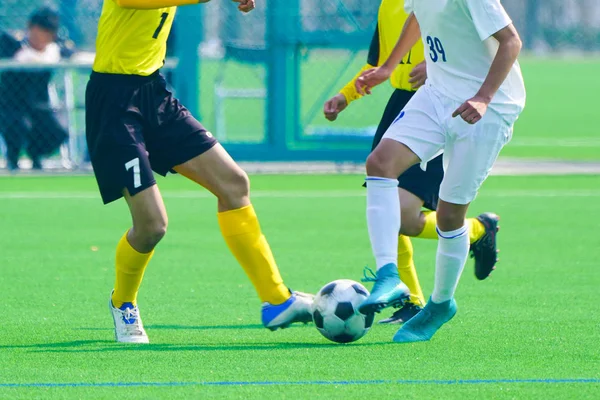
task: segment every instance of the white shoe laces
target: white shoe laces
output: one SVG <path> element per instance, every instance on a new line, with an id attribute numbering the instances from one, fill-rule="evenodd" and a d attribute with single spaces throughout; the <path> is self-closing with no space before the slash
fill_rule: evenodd
<path id="1" fill-rule="evenodd" d="M 139 335 L 143 335 L 143 329 L 140 323 L 139 313 L 139 309 L 136 307 L 132 308 L 127 308 L 123 310 L 118 309 L 119 313 L 120 313 L 123 320 L 123 330 L 126 335 L 135 336 Z M 127 323 L 127 321 L 130 321 L 133 320 L 133 323 Z"/>

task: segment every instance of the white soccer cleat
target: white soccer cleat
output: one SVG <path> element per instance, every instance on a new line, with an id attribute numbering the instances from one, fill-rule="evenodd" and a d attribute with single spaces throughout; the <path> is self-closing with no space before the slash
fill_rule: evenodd
<path id="1" fill-rule="evenodd" d="M 273 305 L 269 303 L 264 303 L 262 309 L 262 321 L 264 326 L 270 330 L 274 331 L 280 328 L 286 328 L 295 323 L 307 323 L 312 321 L 312 308 L 314 297 L 313 295 L 300 292 L 292 292 L 290 298 L 282 304 L 278 305 Z"/>
<path id="2" fill-rule="evenodd" d="M 119 308 L 115 308 L 112 302 L 112 293 L 109 302 L 109 307 L 113 318 L 115 330 L 115 338 L 117 342 L 124 343 L 133 343 L 146 344 L 150 342 L 143 326 L 142 320 L 139 313 L 139 308 L 131 303 L 125 303 Z"/>

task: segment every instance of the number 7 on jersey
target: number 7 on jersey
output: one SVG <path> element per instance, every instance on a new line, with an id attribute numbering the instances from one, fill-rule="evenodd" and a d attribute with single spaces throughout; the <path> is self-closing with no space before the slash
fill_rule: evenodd
<path id="1" fill-rule="evenodd" d="M 133 174 L 134 188 L 137 188 L 141 187 L 141 179 L 140 162 L 139 158 L 136 157 L 130 161 L 125 164 L 125 169 L 128 170 L 126 171 L 133 170 Z"/>
<path id="2" fill-rule="evenodd" d="M 169 14 L 165 12 L 166 13 L 162 13 L 161 17 L 160 22 L 154 33 L 152 37 L 155 39 L 157 39 L 167 19 Z"/>

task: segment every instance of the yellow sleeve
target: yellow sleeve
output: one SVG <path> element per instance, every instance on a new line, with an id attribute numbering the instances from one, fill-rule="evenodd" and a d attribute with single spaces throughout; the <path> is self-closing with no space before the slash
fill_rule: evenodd
<path id="1" fill-rule="evenodd" d="M 114 0 L 117 4 L 120 7 L 128 9 L 137 9 L 141 10 L 148 9 L 155 9 L 178 6 L 189 5 L 201 3 L 204 3 L 211 0 Z"/>
<path id="2" fill-rule="evenodd" d="M 339 93 L 345 97 L 347 104 L 349 104 L 353 101 L 358 99 L 362 97 L 357 91 L 355 85 L 356 81 L 360 76 L 363 72 L 370 69 L 375 67 L 369 64 L 366 64 L 347 85 L 342 88 Z"/>

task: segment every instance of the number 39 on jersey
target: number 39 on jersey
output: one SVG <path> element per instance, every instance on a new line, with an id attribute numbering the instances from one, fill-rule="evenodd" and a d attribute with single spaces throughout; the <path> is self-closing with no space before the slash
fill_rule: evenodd
<path id="1" fill-rule="evenodd" d="M 443 45 L 439 38 L 430 36 L 427 36 L 426 40 L 429 47 L 429 54 L 431 59 L 433 63 L 442 62 L 447 62 L 446 53 L 444 49 Z"/>

